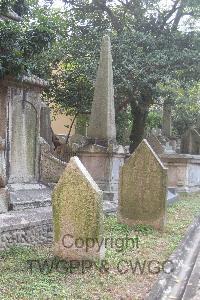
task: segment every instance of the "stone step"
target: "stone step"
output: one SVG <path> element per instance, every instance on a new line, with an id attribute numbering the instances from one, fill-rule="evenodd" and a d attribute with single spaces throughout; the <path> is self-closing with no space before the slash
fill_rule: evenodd
<path id="1" fill-rule="evenodd" d="M 113 202 L 114 194 L 113 192 L 109 191 L 103 191 L 103 201 L 106 201 Z"/>
<path id="2" fill-rule="evenodd" d="M 51 207 L 39 207 L 41 208 L 28 209 L 21 211 L 11 211 L 6 213 L 0 214 L 0 249 L 4 249 L 14 245 L 31 245 L 51 243 L 53 239 L 52 213 Z"/>
<path id="3" fill-rule="evenodd" d="M 104 201 L 103 204 L 103 209 L 104 213 L 109 214 L 115 213 L 117 211 L 117 207 L 118 207 L 117 203 L 108 201 Z"/>
<path id="4" fill-rule="evenodd" d="M 29 209 L 33 208 L 46 207 L 51 205 L 51 189 L 48 187 L 44 185 L 40 184 L 13 184 L 8 186 L 8 189 L 10 193 L 10 210 L 15 210 L 13 211 Z"/>
<path id="5" fill-rule="evenodd" d="M 6 213 L 0 214 L 0 250 L 10 247 L 14 245 L 29 245 L 48 244 L 53 242 L 53 235 L 52 214 L 52 210 L 51 205 L 47 207 L 42 207 L 38 208 L 26 209 L 23 211 L 10 211 Z M 110 214 L 115 212 L 117 209 L 116 203 L 112 203 L 106 200 L 103 204 L 104 213 Z"/>

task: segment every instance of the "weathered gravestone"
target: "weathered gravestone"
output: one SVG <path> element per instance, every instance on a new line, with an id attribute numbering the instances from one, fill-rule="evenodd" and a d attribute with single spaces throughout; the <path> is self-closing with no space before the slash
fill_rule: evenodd
<path id="1" fill-rule="evenodd" d="M 53 213 L 54 233 L 55 255 L 63 259 L 73 259 L 77 260 L 103 258 L 103 250 L 101 246 L 100 250 L 98 244 L 102 239 L 102 223 L 103 219 L 102 202 L 102 192 L 92 178 L 81 162 L 78 157 L 72 157 L 54 190 L 52 198 L 53 202 Z"/>
<path id="2" fill-rule="evenodd" d="M 171 137 L 172 133 L 172 108 L 171 104 L 166 101 L 165 101 L 163 105 L 163 124 L 162 133 L 167 137 Z"/>
<path id="3" fill-rule="evenodd" d="M 186 154 L 199 155 L 200 153 L 200 134 L 197 130 L 193 128 L 189 128 L 183 135 L 181 139 L 181 153 Z"/>
<path id="4" fill-rule="evenodd" d="M 141 224 L 151 225 L 157 229 L 163 229 L 165 221 L 166 203 L 167 181 L 167 168 L 165 168 L 160 160 L 146 140 L 143 140 L 135 151 L 121 169 L 120 178 L 119 206 L 118 215 L 120 222 L 130 225 Z"/>

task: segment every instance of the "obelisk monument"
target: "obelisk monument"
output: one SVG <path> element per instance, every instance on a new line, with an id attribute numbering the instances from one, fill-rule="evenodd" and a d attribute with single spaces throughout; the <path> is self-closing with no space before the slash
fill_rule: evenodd
<path id="1" fill-rule="evenodd" d="M 92 107 L 89 125 L 88 130 L 88 137 L 94 139 L 98 141 L 116 142 L 116 131 L 115 118 L 114 97 L 113 78 L 112 61 L 111 48 L 110 37 L 106 35 L 103 38 L 101 47 L 100 60 L 98 68 Z"/>
<path id="2" fill-rule="evenodd" d="M 123 165 L 125 156 L 124 147 L 117 145 L 116 138 L 115 110 L 114 105 L 114 99 L 113 76 L 112 64 L 111 45 L 109 36 L 105 35 L 102 40 L 100 56 L 100 60 L 98 68 L 94 94 L 91 113 L 87 135 L 88 143 L 83 147 L 79 149 L 79 157 L 81 161 L 93 178 L 103 192 L 104 205 L 105 203 L 108 209 L 105 210 L 111 211 L 117 207 L 118 192 L 119 172 L 120 166 Z"/>

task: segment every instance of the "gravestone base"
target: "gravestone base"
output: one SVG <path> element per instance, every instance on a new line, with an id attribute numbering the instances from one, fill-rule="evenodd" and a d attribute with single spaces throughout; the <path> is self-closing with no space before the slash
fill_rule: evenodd
<path id="1" fill-rule="evenodd" d="M 90 144 L 79 149 L 78 156 L 83 164 L 91 175 L 99 187 L 103 192 L 103 201 L 109 205 L 117 207 L 118 199 L 118 193 L 119 173 L 120 167 L 124 164 L 125 156 L 126 155 L 123 147 L 111 144 L 107 147 L 95 144 Z"/>
<path id="2" fill-rule="evenodd" d="M 166 221 L 165 218 L 162 217 L 156 220 L 154 219 L 151 220 L 150 218 L 147 220 L 142 219 L 140 220 L 131 220 L 130 218 L 126 218 L 124 217 L 120 214 L 118 214 L 118 221 L 123 224 L 125 224 L 131 227 L 131 226 L 140 225 L 145 225 L 150 226 L 156 229 L 157 230 L 163 230 L 163 223 L 164 225 Z"/>
<path id="3" fill-rule="evenodd" d="M 8 189 L 10 194 L 10 206 L 12 210 L 23 210 L 33 208 L 49 206 L 51 205 L 51 188 L 42 184 L 37 183 L 35 184 L 14 184 L 8 185 Z"/>

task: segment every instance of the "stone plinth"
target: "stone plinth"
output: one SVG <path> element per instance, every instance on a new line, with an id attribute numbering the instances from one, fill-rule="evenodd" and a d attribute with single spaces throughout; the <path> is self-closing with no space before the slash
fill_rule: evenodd
<path id="1" fill-rule="evenodd" d="M 77 157 L 72 157 L 54 190 L 52 195 L 53 207 L 54 238 L 55 250 L 55 255 L 64 259 L 73 259 L 77 260 L 103 258 L 102 246 L 100 250 L 96 241 L 100 241 L 102 238 L 102 222 L 103 218 L 102 201 L 102 192 L 92 178 L 81 162 Z M 86 240 L 90 240 L 90 246 L 87 250 L 86 246 Z"/>
<path id="2" fill-rule="evenodd" d="M 105 147 L 98 145 L 94 144 L 90 145 L 84 147 L 79 150 L 78 155 L 81 161 L 93 178 L 100 188 L 101 189 L 106 192 L 113 192 L 113 197 L 112 201 L 117 202 L 118 200 L 118 195 L 119 173 L 120 167 L 124 164 L 125 156 L 124 148 L 122 146 L 118 146 L 110 145 L 109 147 Z"/>
<path id="3" fill-rule="evenodd" d="M 163 229 L 165 222 L 166 203 L 167 181 L 167 170 L 146 140 L 143 140 L 135 151 L 121 169 L 120 178 L 119 206 L 118 213 L 119 221 L 128 225 L 143 224 L 151 225 L 157 229 Z"/>
<path id="4" fill-rule="evenodd" d="M 172 188 L 177 188 L 175 189 L 179 192 L 194 192 L 200 190 L 200 155 L 180 154 L 163 154 L 160 156 L 162 161 L 168 169 L 168 186 Z"/>

